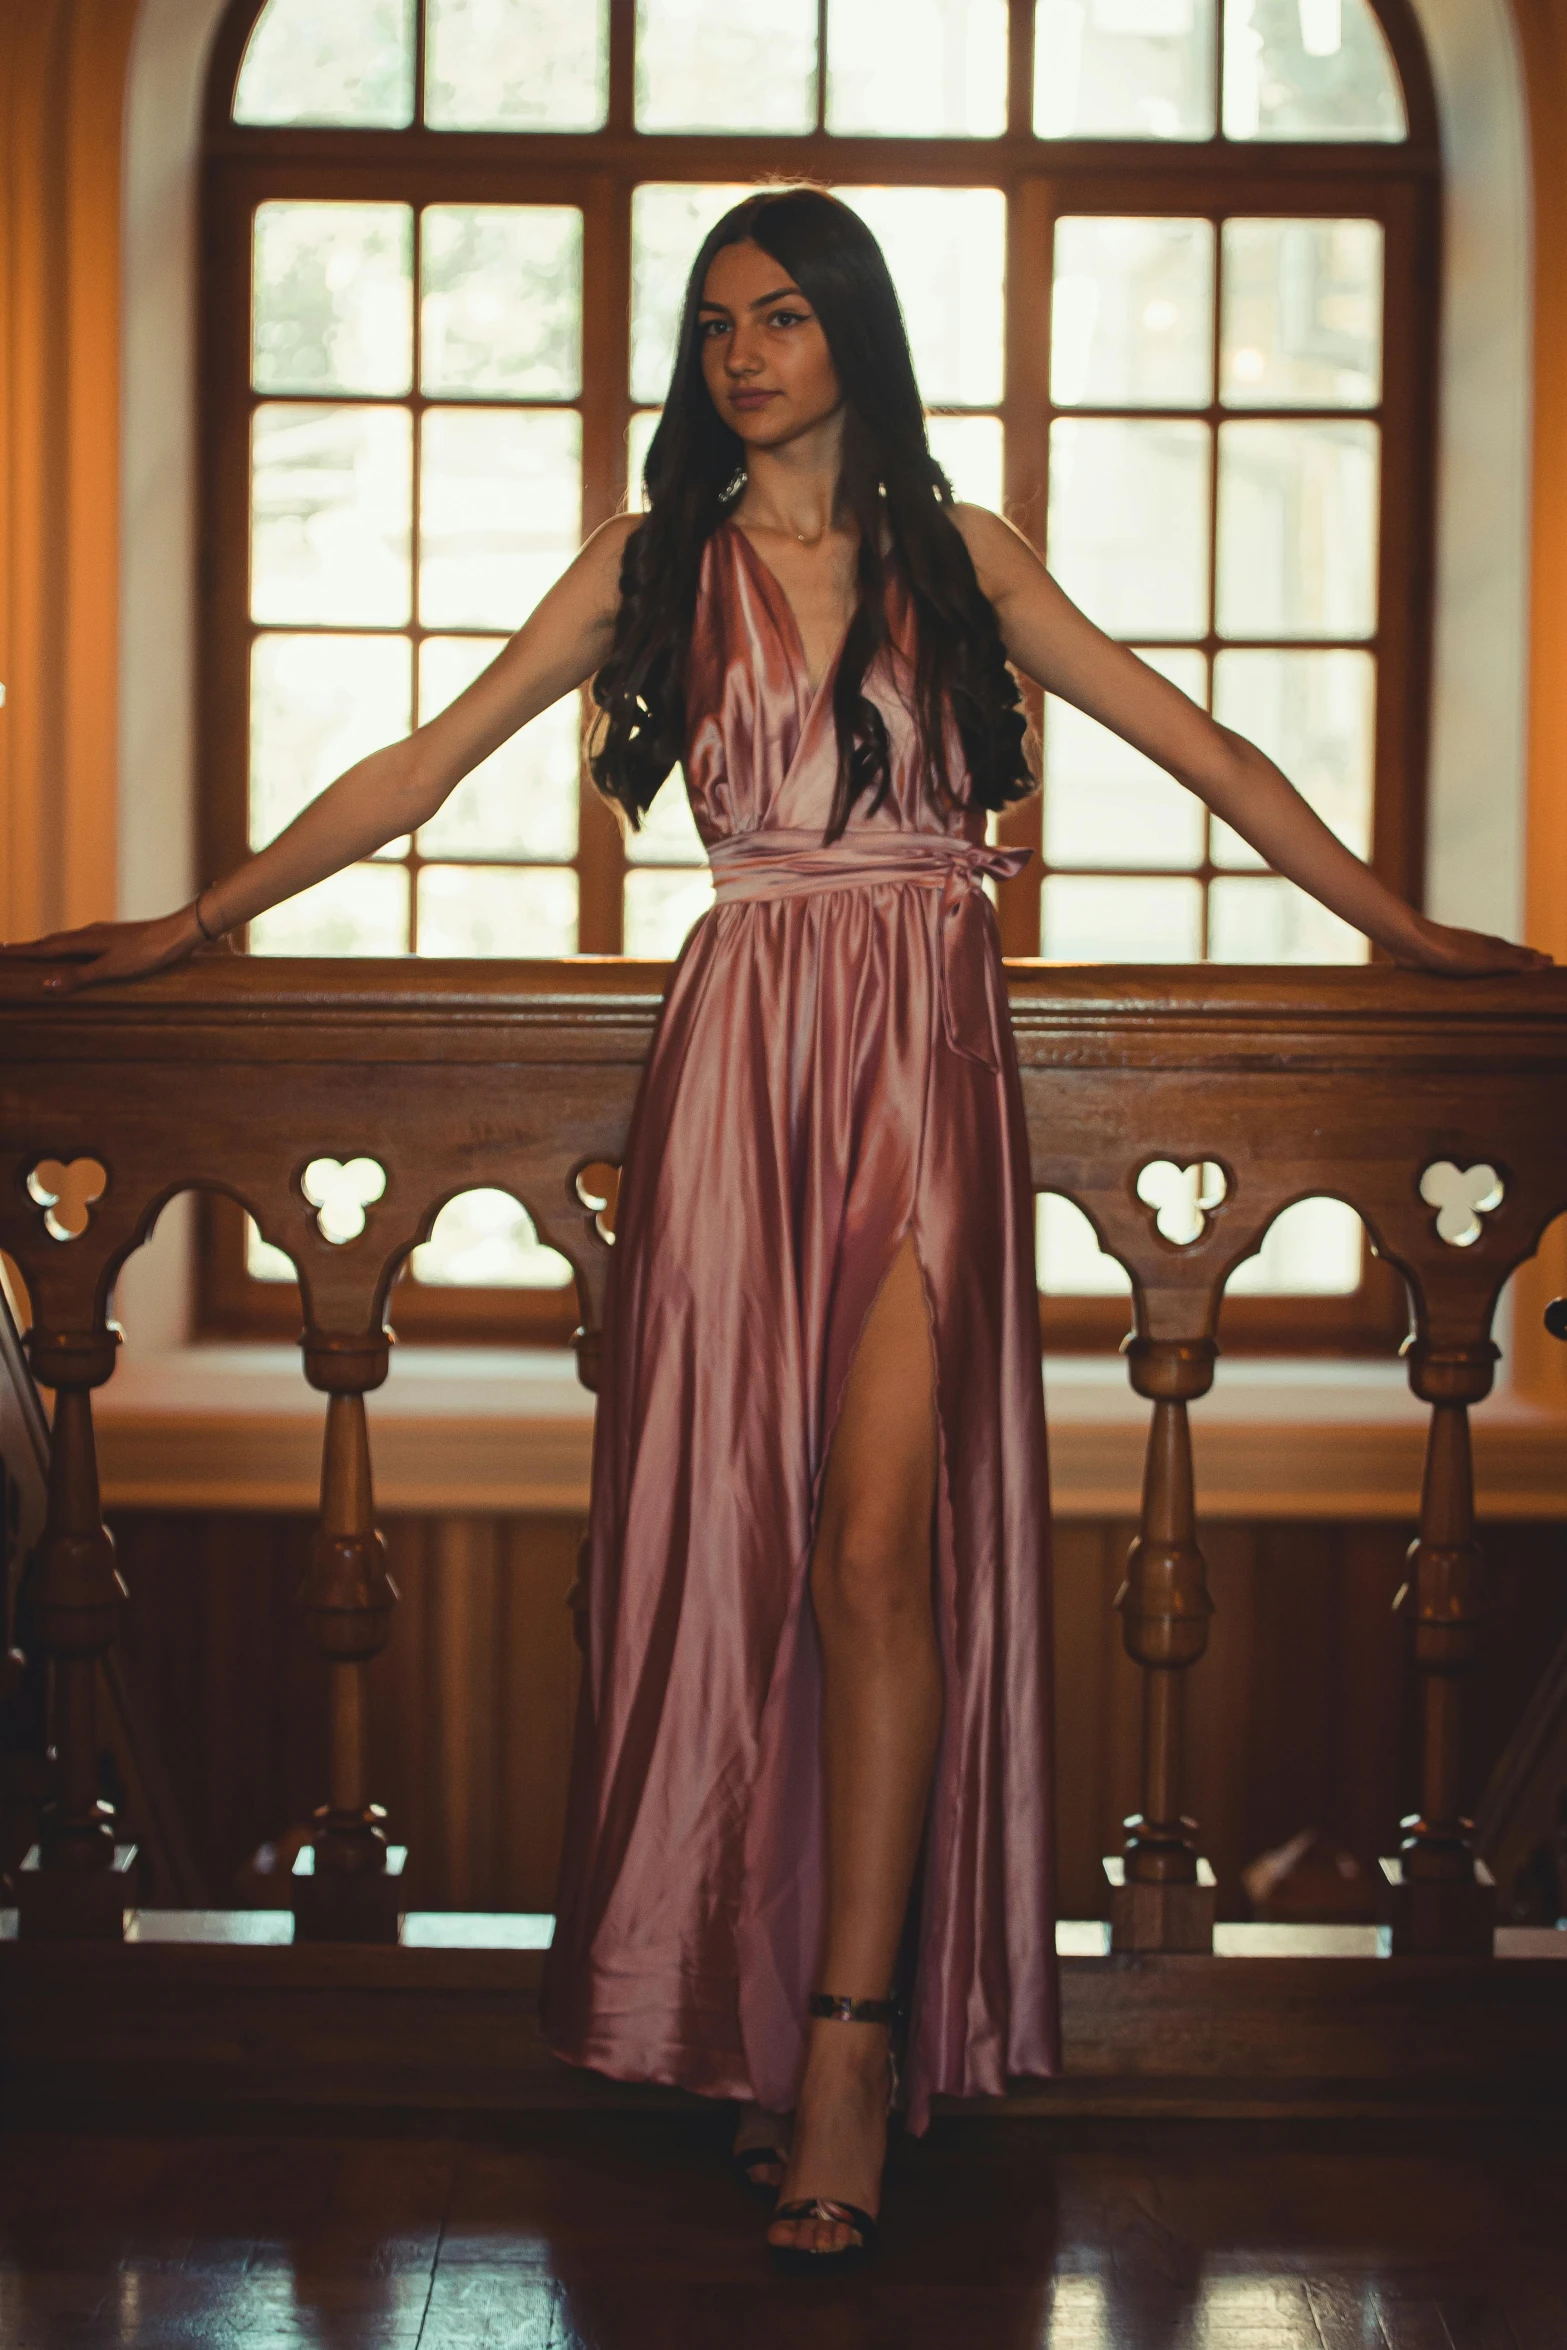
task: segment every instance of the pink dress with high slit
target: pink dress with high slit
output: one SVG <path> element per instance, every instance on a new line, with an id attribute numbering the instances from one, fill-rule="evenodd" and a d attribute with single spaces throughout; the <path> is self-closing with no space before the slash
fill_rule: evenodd
<path id="1" fill-rule="evenodd" d="M 860 1331 L 904 1234 L 913 1232 L 932 1327 L 940 1443 L 933 1569 L 945 1706 L 920 1878 L 906 2084 L 909 2127 L 923 2130 L 932 2093 L 999 2093 L 1009 2077 L 1053 2074 L 1059 2060 L 1053 1921 L 1047 1478 L 1029 1155 L 997 933 L 982 875 L 1014 872 L 1028 852 L 986 848 L 983 809 L 939 810 L 921 767 L 911 713 L 912 608 L 897 588 L 889 598 L 889 644 L 865 680 L 889 730 L 891 792 L 823 848 L 837 761 L 830 672 L 813 694 L 788 598 L 740 527 L 725 522 L 706 547 L 687 678 L 687 789 L 718 892 L 677 959 L 630 1127 L 608 1287 L 591 1493 L 588 1636 L 555 1933 L 544 1976 L 544 2028 L 559 2055 L 612 2076 L 791 2108 L 800 2071 L 823 1926 L 820 1656 L 806 1579 L 829 1440 Z M 954 727 L 948 755 L 961 798 L 966 776 Z"/>

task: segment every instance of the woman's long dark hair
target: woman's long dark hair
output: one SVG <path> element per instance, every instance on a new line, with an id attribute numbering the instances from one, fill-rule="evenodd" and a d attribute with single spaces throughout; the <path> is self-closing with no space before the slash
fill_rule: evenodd
<path id="1" fill-rule="evenodd" d="M 726 213 L 703 242 L 688 282 L 670 391 L 645 464 L 648 517 L 627 539 L 621 569 L 621 597 L 612 647 L 591 688 L 598 708 L 590 765 L 596 785 L 624 808 L 634 829 L 684 748 L 683 682 L 704 546 L 744 489 L 745 446 L 717 412 L 703 377 L 698 313 L 709 267 L 719 250 L 751 239 L 783 267 L 810 303 L 825 334 L 845 402 L 841 494 L 858 528 L 858 600 L 842 647 L 833 690 L 839 774 L 826 840 L 839 837 L 855 802 L 868 792 L 873 811 L 891 787 L 887 737 L 883 716 L 862 691 L 867 671 L 887 638 L 886 597 L 888 566 L 898 572 L 913 601 L 917 626 L 914 712 L 922 757 L 942 804 L 955 800 L 946 753 L 946 711 L 957 725 L 975 803 L 997 809 L 1033 788 L 1025 753 L 1025 721 L 994 616 L 950 511 L 953 490 L 931 454 L 900 306 L 880 246 L 853 209 L 813 186 L 759 191 Z"/>

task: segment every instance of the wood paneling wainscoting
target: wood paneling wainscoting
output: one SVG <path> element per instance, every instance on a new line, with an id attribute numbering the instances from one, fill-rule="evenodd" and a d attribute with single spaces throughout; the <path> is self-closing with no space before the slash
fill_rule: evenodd
<path id="1" fill-rule="evenodd" d="M 553 1903 L 578 1665 L 566 1598 L 583 1523 L 571 1516 L 400 1516 L 385 1521 L 392 1575 L 402 1594 L 397 1637 L 366 1672 L 369 1777 L 409 1855 L 405 1901 L 416 1909 L 548 1910 Z M 1366 1917 L 1389 1824 L 1418 1800 L 1418 1696 L 1392 1606 L 1412 1526 L 1315 1522 L 1213 1524 L 1202 1529 L 1216 1609 L 1209 1652 L 1187 1713 L 1185 1779 L 1218 1880 L 1221 1919 L 1252 1914 L 1239 1874 L 1251 1859 L 1309 1827 L 1360 1864 Z M 325 1773 L 326 1671 L 299 1622 L 297 1598 L 313 1521 L 257 1514 L 128 1512 L 114 1522 L 131 1597 L 122 1656 L 135 1703 L 160 1750 L 213 1904 L 259 1897 L 238 1875 L 253 1853 L 307 1823 Z M 1136 1524 L 1112 1519 L 1064 1522 L 1055 1530 L 1061 1914 L 1104 1915 L 1103 1854 L 1117 1850 L 1137 1795 L 1140 1684 L 1111 1605 Z M 1472 1805 L 1567 1623 L 1567 1528 L 1501 1521 L 1483 1529 L 1490 1583 L 1488 1637 L 1467 1719 L 1463 1790 Z"/>
<path id="2" fill-rule="evenodd" d="M 410 1842 L 409 1901 L 460 1909 L 553 1909 L 579 1663 L 567 1595 L 585 1525 L 573 1518 L 444 1518 L 397 1519 L 386 1531 L 410 1638 L 392 1643 L 370 1679 L 369 1744 L 389 1815 Z"/>
<path id="3" fill-rule="evenodd" d="M 400 1592 L 399 1636 L 366 1672 L 367 1745 L 378 1798 L 387 1804 L 391 1834 L 410 1848 L 403 1898 L 417 1908 L 549 1910 L 553 1905 L 579 1663 L 566 1599 L 584 1523 L 570 1517 L 410 1516 L 385 1520 L 390 1570 Z M 307 1825 L 327 1769 L 327 1666 L 310 1644 L 297 1604 L 314 1520 L 266 1513 L 134 1513 L 115 1515 L 114 1528 L 129 1592 L 123 1661 L 133 1703 L 162 1756 L 213 1904 L 265 1899 L 269 1888 L 240 1875 L 257 1852 Z M 274 1891 L 287 1902 L 286 1858 Z"/>

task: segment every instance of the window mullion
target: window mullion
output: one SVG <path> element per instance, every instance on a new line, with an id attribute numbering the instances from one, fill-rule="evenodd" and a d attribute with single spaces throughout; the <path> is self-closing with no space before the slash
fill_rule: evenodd
<path id="1" fill-rule="evenodd" d="M 415 206 L 412 225 L 412 393 L 413 427 L 409 442 L 413 470 L 410 517 L 410 579 L 413 625 L 409 635 L 411 671 L 411 716 L 416 727 L 422 717 L 420 702 L 420 648 L 424 631 L 422 625 L 422 482 L 424 455 L 423 347 L 423 206 Z M 410 838 L 406 867 L 408 879 L 408 948 L 411 955 L 418 952 L 420 858 L 417 831 Z M 425 8 L 422 0 L 417 12 L 418 41 L 416 106 L 422 110 L 423 77 L 422 72 Z"/>
<path id="2" fill-rule="evenodd" d="M 1225 277 L 1223 221 L 1215 218 L 1213 245 L 1213 293 L 1210 325 L 1211 385 L 1208 423 L 1209 441 L 1208 557 L 1205 665 L 1206 708 L 1212 713 L 1217 655 L 1218 611 L 1220 425 Z M 1213 845 L 1212 817 L 1205 814 L 1203 826 L 1203 855 L 1199 876 L 1201 888 L 1201 959 L 1210 960 L 1212 939 L 1211 896 Z M 1216 26 L 1222 28 L 1223 6 L 1215 9 Z"/>
<path id="3" fill-rule="evenodd" d="M 584 205 L 583 300 L 583 526 L 586 534 L 624 508 L 626 497 L 626 448 L 630 411 L 631 181 L 628 175 L 604 175 L 595 182 Z M 618 822 L 588 775 L 584 758 L 579 779 L 579 951 L 615 954 L 621 950 L 624 853 Z M 592 714 L 584 692 L 584 718 Z"/>
<path id="4" fill-rule="evenodd" d="M 1412 187 L 1397 191 L 1384 216 L 1383 340 L 1377 586 L 1377 686 L 1373 804 L 1373 863 L 1383 879 L 1418 905 L 1424 902 L 1422 798 L 1428 736 L 1434 564 L 1434 516 L 1429 486 L 1434 470 L 1436 374 L 1419 308 L 1423 300 L 1434 315 L 1440 229 L 1436 208 L 1423 192 Z"/>
<path id="5" fill-rule="evenodd" d="M 634 123 L 634 59 L 636 0 L 609 0 L 608 130 L 613 134 L 630 134 Z"/>
<path id="6" fill-rule="evenodd" d="M 1007 130 L 1011 138 L 1026 138 L 1032 134 L 1035 49 L 1036 0 L 1009 0 Z"/>
<path id="7" fill-rule="evenodd" d="M 1008 203 L 1003 413 L 1006 511 L 1042 553 L 1045 549 L 1049 466 L 1049 407 L 1052 253 L 1057 190 L 1053 181 L 1031 177 L 1013 186 Z M 998 888 L 998 916 L 1004 953 L 1025 956 L 1038 954 L 1041 932 L 1042 791 L 1005 811 L 999 829 L 1005 844 L 1031 847 L 1037 852 L 1022 875 Z M 1043 742 L 1043 695 L 1031 681 L 1025 684 L 1024 697 L 1031 725 Z M 1014 30 L 1021 0 L 1014 0 Z"/>
<path id="8" fill-rule="evenodd" d="M 415 38 L 413 72 L 414 78 L 414 104 L 413 127 L 420 132 L 425 128 L 425 98 L 428 0 L 417 0 L 415 11 Z"/>

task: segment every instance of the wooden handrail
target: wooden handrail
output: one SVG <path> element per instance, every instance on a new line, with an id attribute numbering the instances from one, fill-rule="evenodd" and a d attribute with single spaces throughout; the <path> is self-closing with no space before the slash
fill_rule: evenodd
<path id="1" fill-rule="evenodd" d="M 32 1367 L 57 1396 L 49 1517 L 34 1608 L 56 1664 L 62 1744 L 58 1797 L 21 1900 L 26 1933 L 118 1931 L 113 1829 L 93 1785 L 95 1667 L 112 1640 L 120 1586 L 98 1506 L 90 1395 L 114 1370 L 113 1279 L 173 1193 L 207 1186 L 238 1200 L 299 1271 L 305 1377 L 328 1397 L 321 1520 L 304 1601 L 332 1670 L 332 1776 L 300 1905 L 301 1926 L 337 1936 L 396 1933 L 380 1818 L 363 1783 L 359 1691 L 363 1663 L 385 1641 L 393 1599 L 373 1521 L 363 1400 L 387 1375 L 386 1305 L 395 1273 L 449 1199 L 478 1186 L 511 1191 L 578 1275 L 580 1367 L 591 1385 L 607 1255 L 577 1173 L 619 1159 L 668 968 L 605 958 L 549 963 L 287 961 L 211 956 L 142 984 L 49 1002 L 28 970 L 0 970 L 0 1241 L 21 1268 L 33 1300 Z M 1120 1600 L 1127 1648 L 1146 1677 L 1141 1806 L 1112 1865 L 1111 1918 L 1119 1948 L 1192 1949 L 1210 1942 L 1214 1892 L 1181 1798 L 1181 1694 L 1204 1645 L 1210 1604 L 1196 1530 L 1187 1409 L 1212 1381 L 1222 1289 L 1286 1206 L 1323 1193 L 1348 1202 L 1410 1292 L 1410 1384 L 1432 1412 L 1424 1493 L 1405 1595 L 1425 1722 L 1421 1801 L 1387 1870 L 1395 1949 L 1488 1949 L 1493 1905 L 1460 1807 L 1460 1700 L 1479 1648 L 1483 1576 L 1473 1525 L 1468 1413 L 1492 1383 L 1494 1308 L 1504 1282 L 1567 1203 L 1567 972 L 1459 984 L 1384 969 L 1076 968 L 1015 961 L 1007 969 L 1036 1187 L 1074 1200 L 1132 1281 L 1131 1383 L 1153 1406 L 1142 1521 Z M 375 1159 L 387 1178 L 359 1237 L 337 1244 L 323 1234 L 299 1178 L 316 1157 Z M 1190 1242 L 1166 1239 L 1137 1179 L 1155 1161 L 1218 1167 L 1223 1187 Z M 58 1238 L 33 1178 L 41 1161 L 97 1160 L 108 1177 L 81 1233 Z"/>

